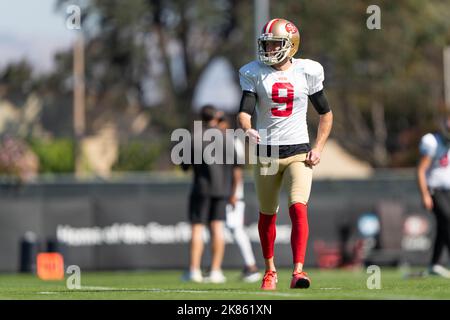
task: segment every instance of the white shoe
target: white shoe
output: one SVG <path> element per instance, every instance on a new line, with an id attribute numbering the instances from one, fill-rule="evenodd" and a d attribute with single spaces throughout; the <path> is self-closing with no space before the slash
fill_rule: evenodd
<path id="1" fill-rule="evenodd" d="M 437 265 L 437 264 L 430 267 L 429 274 L 433 275 L 437 275 L 441 276 L 445 278 L 449 278 L 450 280 L 450 270 L 447 269 L 441 265 Z"/>
<path id="2" fill-rule="evenodd" d="M 214 270 L 210 272 L 209 276 L 205 278 L 204 282 L 211 283 L 224 283 L 226 282 L 226 278 L 221 270 Z"/>
<path id="3" fill-rule="evenodd" d="M 244 274 L 242 278 L 243 281 L 248 283 L 252 283 L 257 282 L 261 279 L 261 273 L 257 271 L 255 272 L 249 272 Z"/>
<path id="4" fill-rule="evenodd" d="M 203 278 L 202 274 L 200 270 L 197 270 L 193 271 L 189 271 L 185 274 L 183 275 L 182 280 L 188 282 L 192 282 L 199 283 L 203 282 Z"/>

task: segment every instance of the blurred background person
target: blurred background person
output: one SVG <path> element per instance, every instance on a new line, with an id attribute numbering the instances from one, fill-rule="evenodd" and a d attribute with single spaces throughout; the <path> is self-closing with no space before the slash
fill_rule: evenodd
<path id="1" fill-rule="evenodd" d="M 211 105 L 207 105 L 201 108 L 200 114 L 202 122 L 203 130 L 199 132 L 194 131 L 191 141 L 191 163 L 182 165 L 183 170 L 188 170 L 191 165 L 194 173 L 191 193 L 189 199 L 189 218 L 192 234 L 190 246 L 190 259 L 189 272 L 183 277 L 185 281 L 201 282 L 205 281 L 215 283 L 224 283 L 226 280 L 221 268 L 225 249 L 224 234 L 224 225 L 226 206 L 230 196 L 233 165 L 229 165 L 217 163 L 207 164 L 204 158 L 205 147 L 211 145 L 203 140 L 203 134 L 205 130 L 211 129 L 215 129 L 221 132 L 217 128 L 218 121 L 216 108 Z M 207 278 L 203 278 L 201 270 L 201 261 L 204 249 L 204 243 L 203 234 L 205 225 L 209 226 L 211 237 L 211 248 L 212 252 L 210 272 Z M 202 159 L 201 163 L 194 163 L 194 154 L 200 154 Z"/>
<path id="2" fill-rule="evenodd" d="M 450 167 L 449 163 L 450 151 L 450 112 L 447 112 L 441 120 L 439 131 L 427 134 L 422 137 L 419 148 L 421 156 L 417 170 L 418 182 L 423 204 L 426 209 L 434 214 L 436 223 L 436 236 L 434 242 L 432 255 L 428 271 L 429 274 L 439 275 L 450 279 L 450 270 L 439 264 L 445 246 L 450 254 Z"/>
<path id="3" fill-rule="evenodd" d="M 237 244 L 244 261 L 245 266 L 242 275 L 242 279 L 246 282 L 255 282 L 260 280 L 261 275 L 257 268 L 255 258 L 250 240 L 244 228 L 245 215 L 243 168 L 237 164 L 233 169 L 233 178 L 231 194 L 229 201 L 226 207 L 226 221 L 225 226 L 230 230 L 234 240 Z M 234 138 L 234 149 L 237 154 L 237 158 L 245 158 L 245 148 L 243 143 L 237 138 Z M 230 128 L 230 121 L 223 112 L 219 112 L 218 117 L 218 125 L 221 130 L 225 130 Z"/>

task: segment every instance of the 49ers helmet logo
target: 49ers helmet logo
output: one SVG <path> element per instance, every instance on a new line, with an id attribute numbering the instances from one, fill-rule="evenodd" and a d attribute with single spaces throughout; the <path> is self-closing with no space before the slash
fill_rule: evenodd
<path id="1" fill-rule="evenodd" d="M 285 26 L 286 31 L 290 33 L 296 33 L 298 31 L 296 27 L 293 23 L 287 23 Z"/>

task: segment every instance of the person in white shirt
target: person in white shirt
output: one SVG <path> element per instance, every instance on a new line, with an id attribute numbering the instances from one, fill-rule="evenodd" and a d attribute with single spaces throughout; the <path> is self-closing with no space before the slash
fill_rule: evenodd
<path id="1" fill-rule="evenodd" d="M 264 27 L 258 39 L 259 51 L 259 59 L 244 65 L 239 71 L 240 84 L 243 92 L 239 112 L 237 116 L 239 127 L 243 129 L 252 142 L 257 144 L 257 163 L 255 167 L 254 176 L 260 211 L 258 226 L 260 240 L 266 267 L 266 271 L 262 281 L 261 290 L 275 290 L 278 279 L 274 259 L 274 246 L 276 234 L 276 226 L 275 222 L 279 207 L 278 197 L 282 183 L 285 183 L 289 198 L 289 214 L 292 222 L 291 243 L 293 258 L 293 270 L 290 288 L 309 288 L 310 280 L 303 268 L 309 230 L 307 215 L 307 206 L 311 189 L 313 167 L 320 162 L 321 154 L 332 127 L 333 116 L 323 91 L 324 71 L 320 63 L 307 59 L 295 59 L 294 55 L 298 50 L 300 42 L 299 30 L 293 23 L 283 19 L 271 19 Z M 308 134 L 307 119 L 308 99 L 319 114 L 319 125 L 315 144 L 311 147 Z M 256 129 L 252 128 L 251 119 L 256 115 Z M 278 168 L 273 175 L 272 168 Z"/>
<path id="2" fill-rule="evenodd" d="M 439 132 L 428 133 L 422 137 L 419 148 L 421 156 L 417 169 L 418 184 L 421 195 L 423 205 L 426 209 L 434 214 L 436 221 L 436 236 L 434 242 L 432 256 L 428 270 L 429 274 L 436 274 L 450 279 L 450 271 L 438 263 L 445 247 L 450 255 L 450 166 L 449 162 L 450 156 L 450 111 L 442 118 Z"/>

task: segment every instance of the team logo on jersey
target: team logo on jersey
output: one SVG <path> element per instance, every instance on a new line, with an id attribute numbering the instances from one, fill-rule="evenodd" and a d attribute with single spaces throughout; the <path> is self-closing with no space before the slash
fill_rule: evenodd
<path id="1" fill-rule="evenodd" d="M 450 164 L 449 163 L 448 155 L 443 156 L 439 161 L 440 163 L 441 168 L 442 167 L 446 167 Z"/>
<path id="2" fill-rule="evenodd" d="M 293 33 L 297 33 L 297 31 L 298 31 L 296 27 L 293 23 L 289 23 L 285 25 L 285 28 L 287 32 L 291 33 L 295 34 Z"/>

